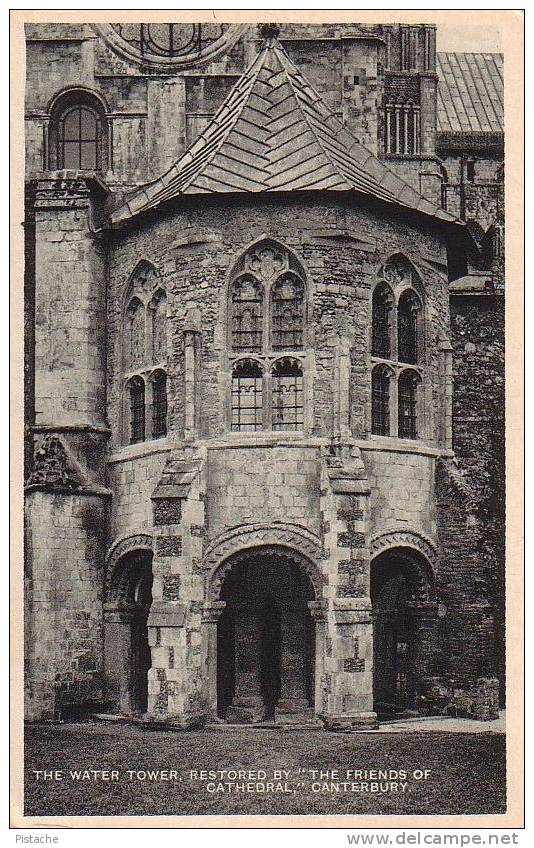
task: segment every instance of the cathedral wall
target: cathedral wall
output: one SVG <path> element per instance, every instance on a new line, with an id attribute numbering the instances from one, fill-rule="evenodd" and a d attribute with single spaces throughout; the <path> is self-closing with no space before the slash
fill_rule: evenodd
<path id="1" fill-rule="evenodd" d="M 268 523 L 281 521 L 303 525 L 318 534 L 320 530 L 320 515 L 319 511 L 320 479 L 319 452 L 317 448 L 297 446 L 269 447 L 241 447 L 237 450 L 231 447 L 209 451 L 207 521 L 210 538 L 214 538 L 226 528 L 241 524 Z"/>
<path id="2" fill-rule="evenodd" d="M 29 629 L 26 684 L 28 718 L 55 719 L 66 716 L 75 705 L 91 703 L 98 705 L 102 695 L 102 596 L 104 559 L 106 543 L 106 507 L 101 497 L 39 491 L 31 491 L 27 496 L 26 570 L 29 594 L 26 615 Z"/>
<path id="3" fill-rule="evenodd" d="M 444 244 L 431 230 L 386 218 L 368 210 L 326 200 L 314 203 L 298 198 L 285 200 L 283 210 L 267 199 L 261 208 L 257 202 L 226 200 L 224 206 L 211 202 L 189 202 L 180 214 L 168 213 L 137 226 L 134 232 L 119 234 L 110 249 L 110 285 L 108 305 L 108 410 L 114 450 L 127 438 L 121 431 L 121 375 L 120 370 L 122 305 L 128 279 L 141 259 L 152 261 L 167 292 L 170 335 L 167 366 L 169 383 L 169 437 L 182 438 L 184 423 L 184 362 L 183 331 L 186 309 L 192 305 L 200 308 L 202 343 L 200 358 L 200 435 L 204 438 L 219 437 L 227 432 L 227 345 L 225 311 L 228 277 L 241 252 L 262 235 L 278 238 L 294 251 L 303 264 L 308 277 L 310 339 L 306 367 L 311 396 L 309 405 L 313 412 L 308 430 L 317 436 L 331 435 L 333 426 L 333 375 L 339 336 L 346 340 L 350 351 L 349 403 L 352 434 L 357 438 L 366 438 L 370 425 L 370 297 L 381 263 L 398 250 L 418 261 L 426 297 L 426 359 L 428 390 L 437 399 L 443 391 L 440 339 L 448 334 L 448 286 L 444 270 Z M 439 422 L 428 424 L 427 441 L 436 441 Z"/>
<path id="4" fill-rule="evenodd" d="M 390 528 L 400 529 L 404 526 L 412 530 L 421 532 L 432 539 L 436 537 L 435 503 L 435 456 L 408 452 L 404 446 L 397 451 L 364 449 L 363 456 L 371 490 L 370 505 L 370 535 L 378 533 Z"/>
<path id="5" fill-rule="evenodd" d="M 133 535 L 141 529 L 151 528 L 153 524 L 153 514 L 151 496 L 157 485 L 170 450 L 158 444 L 155 451 L 144 443 L 126 451 L 125 456 L 120 458 L 112 458 L 108 466 L 109 483 L 114 493 L 112 501 L 111 526 L 111 538 L 115 540 L 124 536 Z"/>

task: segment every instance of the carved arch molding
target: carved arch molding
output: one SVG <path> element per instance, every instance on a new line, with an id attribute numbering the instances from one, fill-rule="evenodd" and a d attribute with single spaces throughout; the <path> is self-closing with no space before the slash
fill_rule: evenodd
<path id="1" fill-rule="evenodd" d="M 119 540 L 112 545 L 108 552 L 106 559 L 106 573 L 104 591 L 104 598 L 110 598 L 113 594 L 114 582 L 116 578 L 118 562 L 125 556 L 130 553 L 144 552 L 153 553 L 153 540 L 151 535 L 146 533 L 139 533 Z"/>
<path id="2" fill-rule="evenodd" d="M 414 549 L 424 556 L 434 573 L 438 563 L 438 556 L 436 547 L 430 539 L 422 534 L 411 531 L 400 531 L 388 531 L 380 534 L 372 538 L 370 545 L 370 551 L 371 559 L 385 551 L 397 547 Z"/>
<path id="3" fill-rule="evenodd" d="M 276 526 L 241 525 L 226 533 L 209 547 L 204 558 L 204 567 L 208 573 L 207 595 L 210 601 L 219 600 L 223 582 L 225 578 L 235 564 L 250 555 L 252 549 L 256 549 L 263 554 L 290 559 L 302 568 L 312 583 L 316 600 L 322 600 L 322 589 L 325 581 L 319 564 L 324 555 L 319 538 L 305 528 L 288 524 L 281 524 Z"/>

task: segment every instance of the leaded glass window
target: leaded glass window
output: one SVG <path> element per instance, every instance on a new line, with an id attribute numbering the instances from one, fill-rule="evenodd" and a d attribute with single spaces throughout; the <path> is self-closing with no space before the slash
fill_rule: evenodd
<path id="1" fill-rule="evenodd" d="M 260 352 L 262 348 L 263 326 L 263 291 L 260 283 L 250 276 L 243 276 L 234 283 L 232 293 L 232 302 L 231 306 L 232 314 L 232 348 L 234 352 Z"/>
<path id="2" fill-rule="evenodd" d="M 392 293 L 387 285 L 378 285 L 373 292 L 372 307 L 372 355 L 378 357 L 389 359 L 391 355 L 391 312 L 393 301 Z"/>
<path id="3" fill-rule="evenodd" d="M 297 430 L 302 429 L 304 421 L 304 396 L 302 367 L 299 361 L 287 358 L 275 363 L 272 373 L 272 430 Z"/>
<path id="4" fill-rule="evenodd" d="M 143 305 L 138 298 L 133 298 L 128 307 L 126 314 L 125 328 L 126 340 L 126 369 L 132 370 L 145 364 L 146 351 L 145 350 L 145 310 Z"/>
<path id="5" fill-rule="evenodd" d="M 84 105 L 76 105 L 66 112 L 62 117 L 59 123 L 58 140 L 58 167 L 67 169 L 96 171 L 101 169 L 100 153 L 101 141 L 101 126 L 98 114 L 92 109 Z"/>
<path id="6" fill-rule="evenodd" d="M 263 429 L 263 379 L 261 367 L 255 360 L 242 360 L 235 363 L 232 374 L 232 388 L 231 427 L 233 431 L 256 431 Z"/>
<path id="7" fill-rule="evenodd" d="M 304 287 L 302 281 L 295 274 L 286 274 L 276 282 L 272 289 L 272 347 L 274 351 L 287 350 L 300 350 L 303 346 L 304 312 Z"/>
<path id="8" fill-rule="evenodd" d="M 372 371 L 372 433 L 379 435 L 388 436 L 390 433 L 390 375 L 385 367 L 379 366 Z"/>
<path id="9" fill-rule="evenodd" d="M 398 320 L 398 358 L 400 362 L 416 364 L 418 360 L 418 318 L 420 307 L 420 303 L 416 295 L 411 291 L 406 291 L 400 297 L 397 310 Z"/>
<path id="10" fill-rule="evenodd" d="M 159 371 L 152 377 L 152 438 L 156 439 L 165 437 L 167 434 L 167 379 L 166 375 L 163 371 Z"/>
<path id="11" fill-rule="evenodd" d="M 402 372 L 398 381 L 398 434 L 400 438 L 413 439 L 417 439 L 417 387 L 419 378 L 418 375 L 412 372 Z"/>
<path id="12" fill-rule="evenodd" d="M 302 267 L 291 251 L 276 242 L 267 239 L 259 242 L 244 253 L 237 263 L 234 281 L 230 287 L 228 309 L 228 338 L 232 393 L 230 428 L 235 431 L 269 429 L 280 430 L 296 430 L 304 428 L 304 378 L 305 358 L 295 357 L 295 352 L 303 350 L 305 345 L 306 289 Z M 247 353 L 255 356 L 246 359 Z"/>
<path id="13" fill-rule="evenodd" d="M 130 443 L 134 444 L 145 440 L 145 387 L 144 380 L 140 377 L 134 377 L 129 383 L 130 405 Z"/>

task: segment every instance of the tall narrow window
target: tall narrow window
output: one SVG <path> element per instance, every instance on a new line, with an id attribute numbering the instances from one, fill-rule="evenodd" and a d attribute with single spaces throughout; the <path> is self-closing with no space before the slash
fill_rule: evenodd
<path id="1" fill-rule="evenodd" d="M 391 311 L 393 303 L 393 299 L 391 291 L 387 285 L 378 285 L 373 292 L 372 307 L 372 355 L 388 359 L 391 355 Z"/>
<path id="2" fill-rule="evenodd" d="M 420 302 L 414 292 L 410 291 L 406 291 L 401 295 L 398 305 L 398 358 L 400 362 L 416 364 L 418 360 L 418 320 L 420 309 Z"/>
<path id="3" fill-rule="evenodd" d="M 151 304 L 151 316 L 152 324 L 151 328 L 152 344 L 152 360 L 154 364 L 165 362 L 167 357 L 167 341 L 166 332 L 167 316 L 166 312 L 167 308 L 166 299 L 166 294 L 162 291 L 158 291 L 155 296 Z"/>
<path id="4" fill-rule="evenodd" d="M 263 429 L 263 399 L 262 372 L 259 364 L 252 360 L 241 360 L 234 364 L 232 376 L 232 391 L 231 430 L 236 431 L 256 431 Z"/>
<path id="5" fill-rule="evenodd" d="M 126 312 L 125 329 L 125 360 L 126 370 L 132 370 L 145 364 L 146 353 L 145 348 L 145 308 L 138 298 L 134 297 L 130 302 Z"/>
<path id="6" fill-rule="evenodd" d="M 232 349 L 236 352 L 260 352 L 262 348 L 263 318 L 263 293 L 261 285 L 250 276 L 243 276 L 234 283 L 232 293 Z"/>
<path id="7" fill-rule="evenodd" d="M 390 432 L 390 374 L 386 368 L 381 366 L 376 366 L 372 373 L 372 433 L 378 435 L 389 436 Z"/>
<path id="8" fill-rule="evenodd" d="M 304 300 L 304 289 L 302 281 L 294 274 L 288 273 L 276 282 L 272 290 L 272 350 L 300 350 L 303 346 Z"/>
<path id="9" fill-rule="evenodd" d="M 286 358 L 275 363 L 272 373 L 272 430 L 300 430 L 303 426 L 303 415 L 304 411 L 303 394 L 303 377 L 301 365 L 297 360 Z"/>
<path id="10" fill-rule="evenodd" d="M 100 124 L 98 115 L 91 109 L 85 106 L 75 106 L 62 117 L 60 122 L 58 138 L 59 147 L 58 152 L 58 162 L 60 168 L 83 170 L 100 170 Z"/>
<path id="11" fill-rule="evenodd" d="M 228 321 L 229 366 L 232 374 L 231 429 L 235 431 L 256 430 L 267 428 L 277 430 L 298 430 L 304 427 L 304 406 L 303 373 L 305 357 L 299 353 L 306 346 L 306 285 L 304 272 L 300 263 L 290 250 L 269 238 L 254 245 L 241 256 L 237 263 L 234 280 L 229 290 Z"/>
<path id="12" fill-rule="evenodd" d="M 130 443 L 134 444 L 145 440 L 145 385 L 142 377 L 134 377 L 129 381 L 130 405 Z"/>
<path id="13" fill-rule="evenodd" d="M 419 376 L 413 372 L 405 371 L 399 376 L 398 385 L 398 434 L 400 438 L 413 439 L 417 439 L 417 389 Z"/>
<path id="14" fill-rule="evenodd" d="M 167 381 L 166 374 L 159 370 L 152 379 L 152 437 L 155 439 L 166 437 L 167 433 Z"/>

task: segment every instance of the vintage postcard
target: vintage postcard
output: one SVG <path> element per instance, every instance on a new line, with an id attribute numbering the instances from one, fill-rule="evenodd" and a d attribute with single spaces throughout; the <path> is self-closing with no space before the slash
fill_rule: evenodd
<path id="1" fill-rule="evenodd" d="M 521 827 L 523 819 L 522 345 L 523 341 L 523 15 L 521 11 L 155 12 L 114 10 L 12 12 L 13 491 L 13 827 Z"/>

